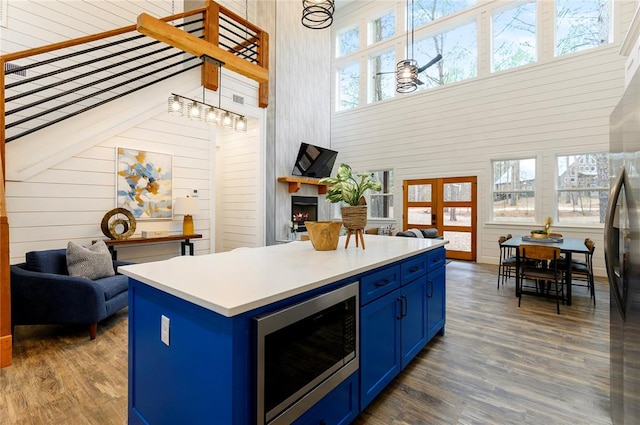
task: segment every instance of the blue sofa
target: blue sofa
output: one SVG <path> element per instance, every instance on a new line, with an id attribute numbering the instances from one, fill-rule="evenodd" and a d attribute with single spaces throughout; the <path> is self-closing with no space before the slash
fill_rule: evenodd
<path id="1" fill-rule="evenodd" d="M 26 254 L 24 263 L 10 266 L 11 286 L 12 327 L 18 325 L 55 324 L 89 324 L 90 340 L 95 339 L 97 332 L 97 323 L 128 305 L 128 277 L 119 274 L 94 280 L 81 277 L 69 276 L 66 257 L 66 249 L 33 251 Z M 131 264 L 126 262 L 114 261 L 114 272 L 120 265 Z"/>

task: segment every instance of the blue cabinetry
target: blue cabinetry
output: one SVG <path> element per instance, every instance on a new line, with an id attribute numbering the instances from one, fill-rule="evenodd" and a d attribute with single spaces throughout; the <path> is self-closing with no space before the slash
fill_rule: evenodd
<path id="1" fill-rule="evenodd" d="M 446 280 L 445 267 L 442 266 L 429 272 L 427 279 L 426 291 L 427 295 L 427 341 L 429 341 L 437 334 L 444 335 L 446 300 Z"/>
<path id="2" fill-rule="evenodd" d="M 293 423 L 295 425 L 344 425 L 348 424 L 354 420 L 359 412 L 358 405 L 358 373 L 356 372 L 340 384 Z"/>
<path id="3" fill-rule="evenodd" d="M 360 368 L 295 420 L 295 424 L 341 425 L 350 423 L 415 356 L 434 335 L 444 331 L 445 315 L 445 283 L 444 248 L 440 247 L 357 275 L 350 275 L 317 288 L 250 311 L 227 317 L 136 280 L 130 279 L 129 306 L 129 425 L 157 425 L 181 423 L 218 423 L 228 425 L 248 425 L 254 423 L 256 417 L 255 338 L 254 317 L 295 305 L 307 299 L 330 291 L 355 280 L 359 280 L 360 308 Z M 169 346 L 161 341 L 161 316 L 170 319 Z"/>
<path id="4" fill-rule="evenodd" d="M 444 332 L 445 312 L 445 257 L 444 247 L 403 260 L 400 264 L 384 268 L 361 278 L 361 317 L 360 328 L 361 332 L 360 373 L 360 410 L 364 409 L 419 352 L 435 334 Z M 396 278 L 399 269 L 401 279 Z"/>

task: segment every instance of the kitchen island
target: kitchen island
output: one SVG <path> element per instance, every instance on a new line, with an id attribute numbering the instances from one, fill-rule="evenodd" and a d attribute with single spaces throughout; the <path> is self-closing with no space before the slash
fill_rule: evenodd
<path id="1" fill-rule="evenodd" d="M 256 412 L 257 397 L 256 318 L 293 306 L 356 282 L 358 289 L 359 329 L 358 338 L 359 368 L 341 384 L 297 420 L 301 423 L 311 423 L 310 415 L 319 415 L 317 423 L 348 423 L 381 391 L 435 334 L 444 332 L 445 304 L 444 240 L 393 237 L 367 235 L 367 249 L 342 249 L 343 240 L 336 251 L 315 251 L 310 242 L 299 241 L 267 247 L 238 249 L 230 252 L 191 257 L 178 257 L 164 261 L 120 267 L 118 271 L 130 277 L 129 300 L 129 424 L 201 423 L 244 424 L 260 423 L 263 419 Z"/>

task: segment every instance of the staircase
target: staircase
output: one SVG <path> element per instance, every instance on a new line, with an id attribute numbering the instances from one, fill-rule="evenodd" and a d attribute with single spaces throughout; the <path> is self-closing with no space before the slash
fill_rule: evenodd
<path id="1" fill-rule="evenodd" d="M 202 68 L 202 85 L 211 90 L 218 90 L 219 65 L 259 82 L 258 106 L 266 108 L 268 96 L 268 34 L 236 14 L 212 1 L 208 1 L 204 7 L 158 19 L 145 14 L 139 15 L 137 24 L 46 46 L 0 56 L 0 78 L 3 84 L 0 90 L 0 178 L 0 368 L 11 364 L 11 328 L 9 254 L 9 231 L 5 195 L 6 160 L 5 143 L 16 143 L 62 122 L 76 117 L 153 85 L 194 69 Z"/>

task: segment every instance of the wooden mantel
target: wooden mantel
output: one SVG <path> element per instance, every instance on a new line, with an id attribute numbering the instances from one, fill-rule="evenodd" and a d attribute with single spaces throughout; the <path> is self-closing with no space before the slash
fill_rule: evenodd
<path id="1" fill-rule="evenodd" d="M 291 176 L 289 177 L 280 177 L 276 180 L 279 182 L 288 183 L 289 187 L 288 188 L 289 193 L 293 193 L 297 192 L 300 188 L 302 184 L 313 185 L 318 186 L 318 194 L 322 195 L 327 193 L 327 185 L 320 183 L 318 179 L 303 177 Z"/>

